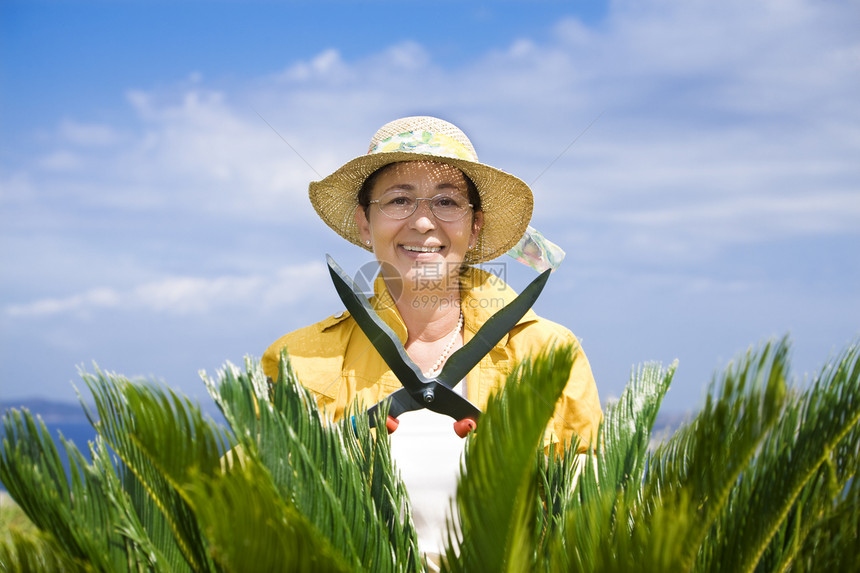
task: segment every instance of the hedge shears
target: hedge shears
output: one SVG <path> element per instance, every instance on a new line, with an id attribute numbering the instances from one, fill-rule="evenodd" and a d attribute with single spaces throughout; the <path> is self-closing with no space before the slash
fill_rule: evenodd
<path id="1" fill-rule="evenodd" d="M 403 387 L 388 396 L 367 410 L 371 427 L 375 426 L 376 412 L 381 407 L 389 407 L 385 426 L 390 434 L 398 427 L 400 414 L 424 408 L 455 419 L 454 430 L 462 438 L 476 428 L 482 411 L 453 389 L 517 323 L 533 305 L 545 285 L 551 270 L 546 270 L 528 285 L 513 301 L 491 316 L 469 341 L 451 355 L 436 376 L 427 377 L 411 359 L 396 334 L 378 315 L 354 282 L 328 254 L 327 262 L 334 285 L 341 300 Z"/>

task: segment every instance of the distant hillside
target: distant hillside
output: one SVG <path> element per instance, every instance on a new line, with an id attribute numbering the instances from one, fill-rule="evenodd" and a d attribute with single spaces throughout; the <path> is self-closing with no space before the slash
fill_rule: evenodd
<path id="1" fill-rule="evenodd" d="M 87 419 L 82 407 L 78 402 L 60 402 L 39 398 L 25 398 L 23 399 L 3 400 L 0 404 L 0 409 L 4 414 L 9 408 L 22 409 L 26 409 L 35 415 L 39 415 L 48 424 L 87 423 Z"/>
<path id="2" fill-rule="evenodd" d="M 21 409 L 25 408 L 35 415 L 41 416 L 47 425 L 89 423 L 82 407 L 79 403 L 54 401 L 42 398 L 24 398 L 20 399 L 4 400 L 0 401 L 0 415 L 10 408 Z M 200 404 L 202 411 L 220 423 L 224 423 L 223 418 L 214 402 L 207 399 Z M 89 405 L 91 411 L 95 412 L 95 406 Z"/>
<path id="3" fill-rule="evenodd" d="M 683 424 L 690 421 L 694 413 L 672 412 L 659 411 L 657 416 L 651 434 L 650 447 L 654 448 L 661 442 L 672 434 Z"/>

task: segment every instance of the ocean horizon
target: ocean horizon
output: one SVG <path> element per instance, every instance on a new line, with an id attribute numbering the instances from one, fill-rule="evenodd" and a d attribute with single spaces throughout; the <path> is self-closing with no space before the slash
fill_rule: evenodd
<path id="1" fill-rule="evenodd" d="M 53 401 L 41 398 L 30 399 L 6 400 L 0 405 L 0 411 L 4 420 L 8 411 L 12 409 L 29 411 L 36 419 L 37 425 L 40 419 L 44 424 L 57 450 L 64 467 L 67 479 L 70 475 L 70 465 L 62 439 L 72 443 L 88 462 L 92 461 L 89 444 L 94 442 L 98 433 L 88 420 L 81 404 L 76 402 L 63 402 Z M 217 423 L 226 426 L 226 422 L 213 403 L 201 407 L 204 413 L 209 415 Z M 0 491 L 8 491 L 5 484 L 0 479 Z M 87 405 L 91 412 L 95 412 L 95 406 Z"/>
<path id="2" fill-rule="evenodd" d="M 92 426 L 88 421 L 81 422 L 57 422 L 53 423 L 45 422 L 47 428 L 63 463 L 67 478 L 70 476 L 70 468 L 66 451 L 60 438 L 60 433 L 68 441 L 72 442 L 81 453 L 87 461 L 91 461 L 91 457 L 89 453 L 89 442 L 94 442 L 97 434 L 96 430 Z M 5 484 L 0 479 L 0 490 L 7 491 Z"/>

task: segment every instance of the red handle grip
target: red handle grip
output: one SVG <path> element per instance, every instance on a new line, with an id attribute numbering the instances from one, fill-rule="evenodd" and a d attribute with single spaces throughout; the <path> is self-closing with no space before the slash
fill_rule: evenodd
<path id="1" fill-rule="evenodd" d="M 477 425 L 476 421 L 471 418 L 465 418 L 458 421 L 453 424 L 454 430 L 457 435 L 461 438 L 465 438 L 470 432 L 476 429 Z"/>
<path id="2" fill-rule="evenodd" d="M 399 420 L 389 415 L 386 420 L 386 427 L 388 434 L 392 434 L 399 426 Z"/>

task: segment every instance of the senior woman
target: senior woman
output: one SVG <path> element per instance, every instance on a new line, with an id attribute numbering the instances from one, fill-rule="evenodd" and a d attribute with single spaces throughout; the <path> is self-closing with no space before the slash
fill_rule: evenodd
<path id="1" fill-rule="evenodd" d="M 518 178 L 479 162 L 471 142 L 458 127 L 437 118 L 421 116 L 398 119 L 385 125 L 373 136 L 368 153 L 352 160 L 321 181 L 310 184 L 310 200 L 323 221 L 345 239 L 373 253 L 380 266 L 370 304 L 399 337 L 411 359 L 428 375 L 438 374 L 448 357 L 469 340 L 494 312 L 515 298 L 515 293 L 497 277 L 472 265 L 499 257 L 520 241 L 527 231 L 533 204 L 531 189 Z M 298 379 L 317 396 L 318 404 L 337 421 L 356 398 L 372 405 L 402 387 L 358 325 L 346 311 L 284 336 L 269 347 L 262 359 L 265 375 L 277 379 L 279 355 L 286 349 Z M 424 410 L 403 414 L 398 429 L 392 436 L 392 450 L 412 500 L 415 523 L 423 550 L 433 552 L 441 546 L 448 496 L 454 492 L 462 441 L 453 432 L 449 418 Z M 455 388 L 482 410 L 514 364 L 553 343 L 577 341 L 569 330 L 529 311 Z M 588 361 L 580 348 L 566 387 L 545 436 L 545 446 L 578 438 L 584 450 L 594 435 L 601 418 L 598 395 Z"/>

